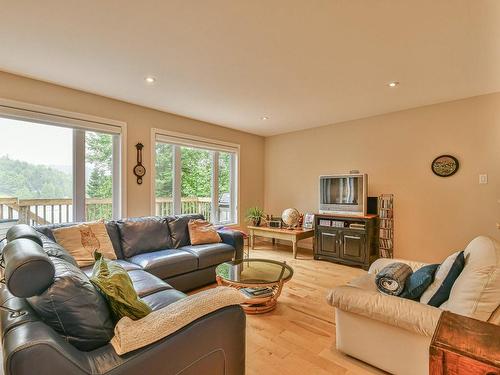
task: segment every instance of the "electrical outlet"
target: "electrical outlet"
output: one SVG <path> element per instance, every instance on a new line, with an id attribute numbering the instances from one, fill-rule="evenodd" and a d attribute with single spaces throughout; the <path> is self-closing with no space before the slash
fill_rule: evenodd
<path id="1" fill-rule="evenodd" d="M 487 174 L 480 174 L 479 177 L 479 184 L 487 184 L 488 182 L 488 178 Z"/>

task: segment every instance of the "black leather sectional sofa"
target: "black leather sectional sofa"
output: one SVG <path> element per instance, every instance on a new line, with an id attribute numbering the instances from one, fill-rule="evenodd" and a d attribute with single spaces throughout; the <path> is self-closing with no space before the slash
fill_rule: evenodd
<path id="1" fill-rule="evenodd" d="M 153 344 L 119 357 L 109 343 L 91 351 L 82 351 L 65 341 L 63 337 L 42 321 L 25 299 L 14 296 L 5 284 L 0 289 L 0 304 L 9 308 L 22 311 L 23 315 L 17 317 L 7 311 L 0 311 L 0 321 L 2 338 L 4 369 L 6 375 L 53 374 L 167 374 L 192 375 L 199 374 L 242 375 L 245 370 L 245 315 L 240 306 L 231 306 L 216 311 L 193 322 L 179 331 Z M 140 297 L 155 311 L 186 296 L 183 292 L 211 283 L 215 281 L 215 267 L 222 262 L 242 257 L 243 241 L 240 233 L 229 230 L 218 231 L 223 242 L 215 244 L 191 246 L 187 226 L 189 219 L 203 218 L 199 215 L 178 215 L 180 216 L 134 218 L 107 222 L 106 227 L 119 262 L 128 272 Z M 54 240 L 52 233 L 53 228 L 75 224 L 64 224 L 36 227 L 37 231 L 48 237 L 48 241 Z M 88 275 L 92 271 L 92 266 L 81 269 Z M 159 231 L 158 223 L 162 224 L 163 231 Z M 5 240 L 0 246 L 0 251 L 5 244 Z"/>

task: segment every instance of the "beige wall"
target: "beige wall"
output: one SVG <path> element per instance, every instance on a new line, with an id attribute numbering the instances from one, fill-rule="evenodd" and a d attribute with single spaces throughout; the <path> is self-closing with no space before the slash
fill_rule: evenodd
<path id="1" fill-rule="evenodd" d="M 150 153 L 151 147 L 150 134 L 151 128 L 159 128 L 240 144 L 240 205 L 239 216 L 241 221 L 247 208 L 256 205 L 263 205 L 263 189 L 264 141 L 262 137 L 182 117 L 167 113 L 63 87 L 6 73 L 0 71 L 0 98 L 9 99 L 71 111 L 123 121 L 127 123 L 127 203 L 129 216 L 150 215 L 150 209 Z M 145 145 L 144 156 L 144 163 L 148 172 L 142 185 L 137 184 L 132 169 L 136 162 L 136 154 L 134 144 L 141 142 Z"/>
<path id="2" fill-rule="evenodd" d="M 240 223 L 247 208 L 254 205 L 264 205 L 268 213 L 280 213 L 284 208 L 293 206 L 302 211 L 316 211 L 318 207 L 318 175 L 359 169 L 369 174 L 369 194 L 395 193 L 395 255 L 428 261 L 438 261 L 454 249 L 460 249 L 475 235 L 486 234 L 500 239 L 500 232 L 494 225 L 500 221 L 500 103 L 500 93 L 404 111 L 266 138 L 261 137 L 135 105 L 10 74 L 0 72 L 0 97 L 123 121 L 127 123 L 128 132 L 127 145 L 128 158 L 127 189 L 128 216 L 148 215 L 150 210 L 150 179 L 146 178 L 143 185 L 137 185 L 131 170 L 135 162 L 135 144 L 140 141 L 147 147 L 144 155 L 146 168 L 150 171 L 150 128 L 155 127 L 241 144 L 240 179 Z M 448 178 L 439 178 L 433 175 L 429 166 L 433 157 L 446 153 L 457 155 L 462 166 L 457 174 Z M 478 185 L 479 173 L 488 173 L 488 185 Z"/>
<path id="3" fill-rule="evenodd" d="M 463 248 L 475 235 L 484 234 L 500 239 L 500 230 L 495 228 L 500 218 L 500 93 L 435 105 L 266 138 L 265 190 L 265 208 L 268 213 L 280 213 L 285 207 L 295 207 L 301 211 L 318 211 L 318 176 L 322 174 L 338 173 L 356 169 L 369 174 L 369 195 L 395 193 L 395 256 L 437 262 L 454 250 Z M 456 156 L 460 162 L 460 170 L 453 176 L 443 179 L 432 174 L 430 164 L 434 157 L 448 153 Z M 485 185 L 478 185 L 478 174 L 488 173 L 489 182 Z"/>

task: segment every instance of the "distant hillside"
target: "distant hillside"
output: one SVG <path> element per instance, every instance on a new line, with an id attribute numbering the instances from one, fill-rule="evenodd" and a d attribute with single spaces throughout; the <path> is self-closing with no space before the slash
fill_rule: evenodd
<path id="1" fill-rule="evenodd" d="M 0 196 L 8 196 L 17 197 L 22 199 L 35 198 L 72 198 L 72 178 L 71 174 L 65 173 L 50 167 L 40 165 L 36 165 L 21 161 L 10 159 L 5 155 L 0 158 Z"/>

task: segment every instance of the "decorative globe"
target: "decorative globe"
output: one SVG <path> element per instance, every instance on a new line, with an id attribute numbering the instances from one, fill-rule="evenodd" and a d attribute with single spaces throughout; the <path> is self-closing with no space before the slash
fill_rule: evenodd
<path id="1" fill-rule="evenodd" d="M 299 222 L 300 218 L 300 213 L 294 208 L 288 208 L 283 211 L 282 215 L 282 219 L 283 221 L 289 228 L 297 226 Z"/>

